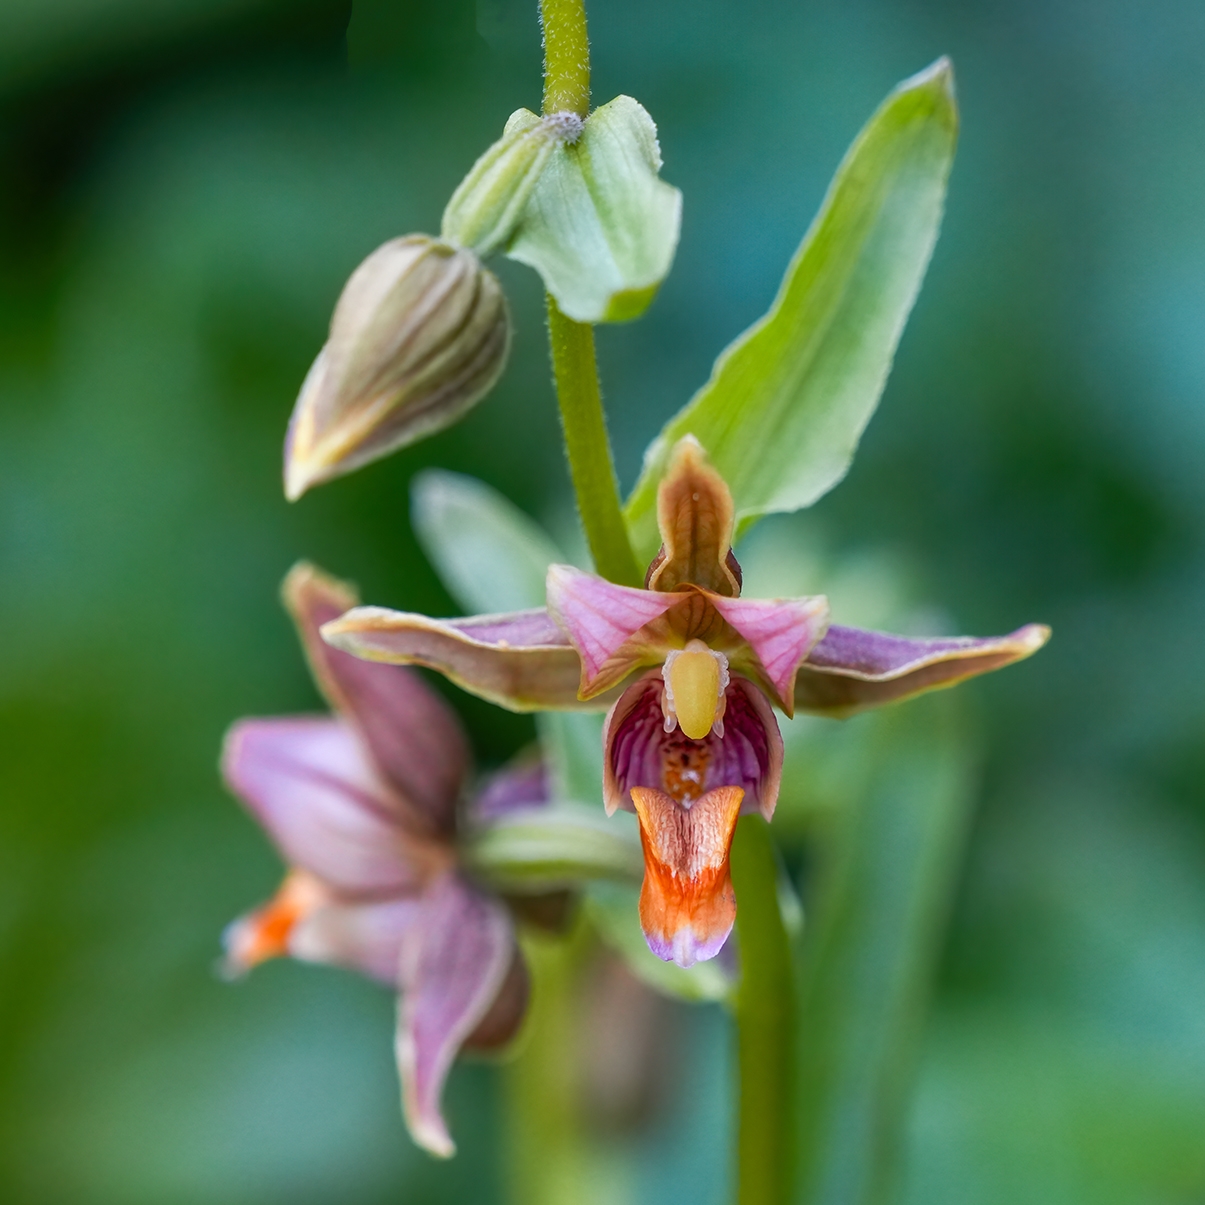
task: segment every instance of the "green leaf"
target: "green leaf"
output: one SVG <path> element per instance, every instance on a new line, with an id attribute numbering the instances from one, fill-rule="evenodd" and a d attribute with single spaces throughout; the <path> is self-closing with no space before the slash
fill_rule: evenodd
<path id="1" fill-rule="evenodd" d="M 449 591 L 468 613 L 492 613 L 544 606 L 546 572 L 550 563 L 564 560 L 557 547 L 538 524 L 497 491 L 475 478 L 432 468 L 417 475 L 412 486 L 411 520 L 421 545 Z"/>
<path id="2" fill-rule="evenodd" d="M 640 926 L 638 910 L 639 887 L 615 882 L 597 882 L 588 888 L 583 899 L 587 914 L 602 938 L 623 957 L 632 971 L 647 985 L 667 995 L 693 1002 L 729 1000 L 734 983 L 719 958 L 699 963 L 688 969 L 661 960 L 650 952 Z"/>
<path id="3" fill-rule="evenodd" d="M 467 866 L 497 890 L 516 893 L 535 893 L 572 888 L 601 878 L 639 883 L 644 869 L 639 837 L 631 824 L 612 822 L 598 809 L 566 804 L 520 810 L 493 820 L 465 841 L 461 852 Z"/>
<path id="4" fill-rule="evenodd" d="M 679 236 L 681 192 L 659 179 L 661 163 L 655 125 L 643 107 L 630 97 L 620 96 L 589 114 L 578 140 L 557 145 L 544 165 L 505 253 L 537 270 L 563 313 L 575 321 L 585 323 L 625 321 L 639 316 L 651 301 L 671 265 Z"/>
<path id="5" fill-rule="evenodd" d="M 800 1205 L 870 1205 L 885 1199 L 899 1153 L 916 1050 L 974 796 L 972 766 L 957 701 L 946 694 L 878 712 L 861 723 L 862 753 L 857 790 L 840 809 L 816 818 L 807 926 L 802 943 L 802 964 L 797 1023 L 798 1075 Z"/>
<path id="6" fill-rule="evenodd" d="M 740 534 L 765 513 L 797 510 L 816 501 L 844 476 L 884 386 L 901 332 L 918 290 L 938 232 L 958 127 L 951 66 L 944 58 L 894 90 L 858 136 L 838 170 L 819 213 L 791 263 L 770 311 L 720 355 L 708 382 L 666 426 L 647 451 L 642 474 L 625 511 L 638 555 L 648 559 L 657 552 L 656 493 L 672 447 L 684 434 L 695 434 L 733 491 Z"/>

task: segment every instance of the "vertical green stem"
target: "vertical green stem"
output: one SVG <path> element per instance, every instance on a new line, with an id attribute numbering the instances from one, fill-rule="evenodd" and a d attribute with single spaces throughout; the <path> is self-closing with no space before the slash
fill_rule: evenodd
<path id="1" fill-rule="evenodd" d="M 523 943 L 532 978 L 532 995 L 521 1053 L 506 1069 L 510 1200 L 516 1205 L 559 1205 L 575 1199 L 575 1191 L 583 1173 L 582 1129 L 578 1113 L 576 1002 L 574 998 L 575 973 L 580 957 L 572 942 L 542 934 L 527 934 Z"/>
<path id="2" fill-rule="evenodd" d="M 621 508 L 596 367 L 593 327 L 572 321 L 562 314 L 550 294 L 547 298 L 548 325 L 551 354 L 567 456 L 583 525 L 597 572 L 611 581 L 630 586 L 641 585 L 642 577 L 634 557 Z"/>
<path id="3" fill-rule="evenodd" d="M 545 77 L 543 113 L 571 111 L 584 118 L 589 110 L 590 88 L 590 65 L 584 0 L 541 0 L 540 10 L 544 41 Z"/>
<path id="4" fill-rule="evenodd" d="M 794 995 L 790 944 L 779 906 L 775 855 L 767 823 L 756 815 L 741 818 L 731 850 L 731 871 L 738 904 L 737 919 L 741 972 L 736 1004 L 739 1105 L 737 1136 L 737 1205 L 786 1205 L 791 1196 L 793 1164 Z"/>
<path id="5" fill-rule="evenodd" d="M 574 322 L 561 313 L 551 295 L 547 299 L 550 349 L 568 459 L 582 522 L 597 572 L 609 580 L 626 585 L 639 585 L 642 581 L 623 517 L 613 460 L 603 412 L 592 327 Z M 545 61 L 544 113 L 570 110 L 585 118 L 589 110 L 590 72 L 586 18 L 583 0 L 541 0 Z"/>

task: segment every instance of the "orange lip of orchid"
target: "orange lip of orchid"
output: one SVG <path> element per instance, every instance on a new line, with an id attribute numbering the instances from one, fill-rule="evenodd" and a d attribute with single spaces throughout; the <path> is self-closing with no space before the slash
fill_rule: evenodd
<path id="1" fill-rule="evenodd" d="M 660 957 L 686 965 L 716 955 L 731 929 L 736 911 L 727 869 L 728 851 L 739 812 L 757 811 L 770 820 L 778 794 L 784 749 L 773 707 L 841 717 L 959 682 L 1030 656 L 1048 640 L 1050 630 L 1035 623 L 1002 637 L 912 638 L 831 625 L 824 596 L 789 599 L 743 599 L 741 570 L 731 549 L 735 512 L 731 491 L 692 435 L 676 444 L 658 491 L 658 524 L 663 542 L 641 589 L 620 586 L 568 565 L 552 565 L 547 576 L 547 609 L 443 621 L 369 606 L 353 610 L 322 628 L 326 641 L 367 660 L 430 666 L 480 697 L 520 711 L 610 706 L 604 729 L 604 801 L 607 811 L 634 810 L 640 819 L 646 869 L 640 913 L 650 947 Z"/>
<path id="2" fill-rule="evenodd" d="M 650 949 L 660 958 L 687 967 L 718 954 L 735 921 L 736 903 L 729 871 L 729 848 L 745 791 L 740 787 L 717 787 L 686 806 L 668 793 L 649 787 L 632 787 L 630 792 L 640 823 L 646 870 L 640 898 L 640 918 Z"/>

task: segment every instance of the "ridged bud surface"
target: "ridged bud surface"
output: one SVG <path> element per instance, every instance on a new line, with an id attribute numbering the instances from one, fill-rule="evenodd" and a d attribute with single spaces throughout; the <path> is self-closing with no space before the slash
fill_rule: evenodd
<path id="1" fill-rule="evenodd" d="M 451 197 L 443 215 L 441 236 L 453 244 L 471 248 L 484 255 L 503 247 L 517 227 L 529 199 L 553 151 L 562 144 L 573 144 L 581 134 L 584 121 L 574 113 L 562 112 L 541 117 L 523 108 L 510 115 L 502 137 L 481 156 Z"/>
<path id="2" fill-rule="evenodd" d="M 335 307 L 328 340 L 305 378 L 291 418 L 285 446 L 285 495 L 293 501 L 312 486 L 344 474 L 454 423 L 494 385 L 505 363 L 511 325 L 501 285 L 471 252 L 421 234 L 390 240 L 374 251 L 351 275 Z"/>

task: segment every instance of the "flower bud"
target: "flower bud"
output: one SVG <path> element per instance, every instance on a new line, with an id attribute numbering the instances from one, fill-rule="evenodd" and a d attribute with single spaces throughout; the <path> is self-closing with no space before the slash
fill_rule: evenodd
<path id="1" fill-rule="evenodd" d="M 511 324 L 500 284 L 472 253 L 421 234 L 390 240 L 374 251 L 351 275 L 335 307 L 328 340 L 308 373 L 296 402 L 285 443 L 285 494 L 293 501 L 312 486 L 348 472 L 452 424 L 488 392 L 502 371 L 508 348 Z"/>
<path id="2" fill-rule="evenodd" d="M 583 119 L 573 112 L 558 112 L 541 117 L 527 109 L 519 109 L 509 118 L 502 137 L 480 157 L 451 197 L 442 218 L 441 237 L 454 244 L 474 249 L 483 256 L 503 246 L 517 227 L 529 199 L 554 149 L 563 143 L 573 144 L 583 131 Z"/>

